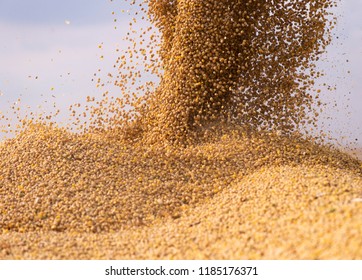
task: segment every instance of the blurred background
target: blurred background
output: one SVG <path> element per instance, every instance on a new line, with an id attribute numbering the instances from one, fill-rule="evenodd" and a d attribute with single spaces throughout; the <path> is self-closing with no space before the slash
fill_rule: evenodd
<path id="1" fill-rule="evenodd" d="M 69 113 L 67 109 L 71 103 L 84 103 L 87 96 L 99 96 L 107 89 L 117 94 L 118 88 L 111 85 L 97 89 L 96 80 L 100 77 L 105 80 L 108 72 L 113 71 L 118 54 L 115 49 L 126 48 L 127 42 L 123 40 L 129 30 L 128 22 L 132 18 L 127 12 L 129 6 L 125 0 L 93 0 L 0 0 L 0 115 L 8 116 L 13 104 L 20 107 L 22 112 L 48 112 L 54 110 L 54 103 L 61 112 L 57 118 L 57 121 L 66 123 Z M 362 0 L 342 0 L 334 12 L 338 19 L 338 24 L 333 33 L 334 41 L 328 48 L 328 52 L 318 66 L 327 74 L 318 83 L 328 83 L 337 90 L 322 92 L 321 97 L 329 104 L 322 114 L 319 125 L 322 130 L 328 132 L 339 144 L 362 148 L 362 19 L 361 14 Z"/>

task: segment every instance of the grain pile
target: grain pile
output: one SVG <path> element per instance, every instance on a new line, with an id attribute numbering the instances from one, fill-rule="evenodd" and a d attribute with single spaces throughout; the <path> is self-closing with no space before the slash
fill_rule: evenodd
<path id="1" fill-rule="evenodd" d="M 24 127 L 15 137 L 0 144 L 0 258 L 94 259 L 109 258 L 145 259 L 232 258 L 361 258 L 362 208 L 362 163 L 353 158 L 300 133 L 301 126 L 314 121 L 317 113 L 312 106 L 319 101 L 311 93 L 314 79 L 322 74 L 314 70 L 313 65 L 329 42 L 329 8 L 335 1 L 261 1 L 211 0 L 199 1 L 183 0 L 173 1 L 146 0 L 151 21 L 161 30 L 160 62 L 154 62 L 151 68 L 161 67 L 162 78 L 158 88 L 140 97 L 126 94 L 110 102 L 106 93 L 104 102 L 89 108 L 91 116 L 78 134 L 40 120 L 24 121 Z M 126 56 L 119 58 L 120 72 L 117 83 L 124 92 L 127 82 L 140 76 L 136 70 L 123 62 Z M 126 78 L 120 71 L 125 69 L 132 72 Z"/>

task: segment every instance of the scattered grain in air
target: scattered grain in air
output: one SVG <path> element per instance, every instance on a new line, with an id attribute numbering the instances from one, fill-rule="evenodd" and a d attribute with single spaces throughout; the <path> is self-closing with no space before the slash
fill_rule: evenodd
<path id="1" fill-rule="evenodd" d="M 10 122 L 3 128 L 17 135 L 0 143 L 0 259 L 362 259 L 362 238 L 362 166 L 361 161 L 340 151 L 320 137 L 312 137 L 305 128 L 317 130 L 318 115 L 324 106 L 311 92 L 323 94 L 314 83 L 320 74 L 314 66 L 330 42 L 334 19 L 329 8 L 338 3 L 333 0 L 268 1 L 252 0 L 215 0 L 193 1 L 140 0 L 127 2 L 130 6 L 126 13 L 134 15 L 138 24 L 148 20 L 158 30 L 130 24 L 126 39 L 130 47 L 116 49 L 118 58 L 112 73 L 103 76 L 100 69 L 94 76 L 94 81 L 102 94 L 70 106 L 70 123 L 64 127 L 54 122 L 55 115 L 29 113 L 16 130 Z M 116 92 L 106 90 L 109 83 L 117 86 Z"/>

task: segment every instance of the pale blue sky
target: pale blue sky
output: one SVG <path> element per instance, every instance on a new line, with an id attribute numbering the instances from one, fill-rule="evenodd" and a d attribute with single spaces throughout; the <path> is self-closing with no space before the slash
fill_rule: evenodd
<path id="1" fill-rule="evenodd" d="M 30 106 L 30 110 L 38 110 L 37 106 L 41 105 L 46 111 L 53 99 L 63 111 L 70 104 L 84 100 L 87 95 L 96 96 L 102 93 L 91 81 L 95 72 L 101 68 L 104 75 L 111 71 L 117 56 L 115 49 L 124 47 L 125 43 L 122 39 L 128 30 L 128 18 L 121 14 L 121 9 L 127 9 L 127 5 L 124 0 L 0 0 L 0 95 L 0 112 L 7 112 L 10 103 L 15 102 L 17 98 L 21 96 L 23 106 Z M 358 138 L 362 146 L 362 107 L 362 0 L 341 0 L 341 4 L 337 10 L 341 16 L 336 34 L 339 38 L 329 48 L 328 61 L 322 64 L 326 71 L 328 83 L 337 84 L 337 91 L 333 94 L 338 101 L 340 105 L 338 110 L 330 110 L 323 115 L 324 121 L 336 137 L 346 136 L 349 140 Z M 333 121 L 325 121 L 327 113 L 335 117 Z M 103 50 L 97 47 L 103 42 Z M 104 60 L 100 59 L 100 55 L 104 55 Z M 111 15 L 112 11 L 116 12 L 115 16 Z M 117 23 L 113 22 L 114 18 L 118 19 Z"/>
<path id="2" fill-rule="evenodd" d="M 77 25 L 97 25 L 103 23 L 111 22 L 110 12 L 117 8 L 126 8 L 125 1 L 116 1 L 112 4 L 110 0 L 0 0 L 0 17 L 1 21 L 16 24 L 45 25 L 53 24 L 55 25 L 63 23 L 65 18 L 72 19 L 73 23 Z"/>

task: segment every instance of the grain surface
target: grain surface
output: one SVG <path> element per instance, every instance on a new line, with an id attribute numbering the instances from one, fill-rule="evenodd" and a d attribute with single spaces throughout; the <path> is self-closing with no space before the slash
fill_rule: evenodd
<path id="1" fill-rule="evenodd" d="M 107 91 L 99 102 L 89 96 L 80 117 L 75 108 L 82 108 L 80 103 L 70 108 L 74 121 L 71 128 L 63 128 L 53 122 L 51 115 L 23 119 L 15 137 L 0 143 L 0 259 L 362 259 L 362 162 L 354 156 L 348 155 L 325 143 L 322 137 L 310 137 L 304 127 L 313 127 L 323 106 L 317 97 L 321 90 L 313 82 L 322 75 L 314 66 L 329 43 L 334 20 L 329 10 L 337 3 L 333 0 L 273 1 L 203 0 L 151 0 L 146 1 L 132 1 L 131 5 L 140 5 L 138 17 L 146 16 L 159 29 L 159 36 L 150 37 L 150 46 L 142 32 L 137 43 L 131 36 L 127 39 L 134 45 L 118 57 L 114 84 L 120 88 L 120 96 L 115 98 Z M 135 84 L 143 76 L 135 65 L 137 59 L 144 60 L 144 66 L 160 76 L 160 82 L 155 88 L 151 82 L 136 88 Z M 103 87 L 99 78 L 97 86 Z"/>

